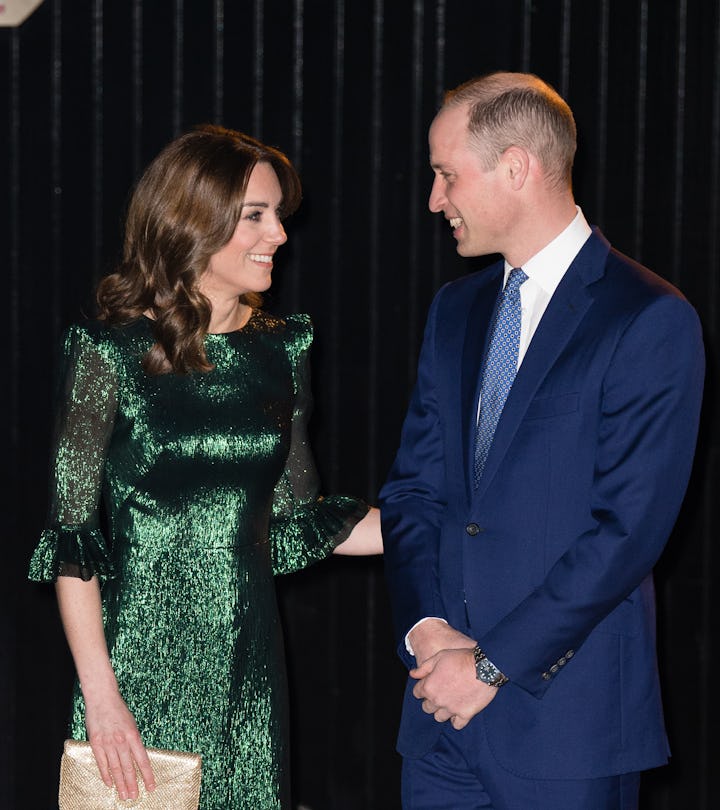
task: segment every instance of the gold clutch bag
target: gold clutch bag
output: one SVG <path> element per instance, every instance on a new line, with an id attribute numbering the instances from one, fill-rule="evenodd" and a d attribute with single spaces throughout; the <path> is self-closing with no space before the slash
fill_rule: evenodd
<path id="1" fill-rule="evenodd" d="M 201 756 L 193 753 L 146 748 L 158 787 L 152 792 L 147 792 L 138 773 L 139 795 L 137 799 L 120 800 L 115 787 L 109 788 L 102 780 L 89 743 L 75 740 L 66 740 L 61 760 L 59 794 L 59 810 L 121 810 L 125 808 L 141 808 L 145 810 L 197 810 L 199 803 L 201 776 Z"/>

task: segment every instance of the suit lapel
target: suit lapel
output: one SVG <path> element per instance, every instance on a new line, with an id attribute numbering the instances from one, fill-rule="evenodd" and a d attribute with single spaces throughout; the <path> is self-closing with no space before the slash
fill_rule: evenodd
<path id="1" fill-rule="evenodd" d="M 476 496 L 481 498 L 505 455 L 538 388 L 549 372 L 581 322 L 593 301 L 588 286 L 602 276 L 609 247 L 604 238 L 597 231 L 586 243 L 565 274 L 552 297 L 532 339 L 509 394 L 497 427 Z M 473 481 L 470 474 L 467 480 Z"/>

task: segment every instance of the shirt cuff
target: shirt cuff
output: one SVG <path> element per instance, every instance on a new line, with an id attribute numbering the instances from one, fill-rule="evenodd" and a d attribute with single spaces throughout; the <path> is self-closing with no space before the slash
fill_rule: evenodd
<path id="1" fill-rule="evenodd" d="M 421 624 L 429 619 L 436 619 L 448 624 L 447 620 L 440 617 L 428 616 L 430 617 L 425 617 L 417 622 L 412 626 L 408 632 L 405 637 L 405 646 L 407 650 L 410 654 L 414 656 L 414 652 L 410 643 L 409 637 L 413 630 Z"/>

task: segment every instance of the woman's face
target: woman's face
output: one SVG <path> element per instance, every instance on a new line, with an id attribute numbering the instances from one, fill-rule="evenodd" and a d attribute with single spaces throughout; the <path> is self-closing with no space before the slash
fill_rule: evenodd
<path id="1" fill-rule="evenodd" d="M 288 240 L 279 216 L 282 192 L 277 176 L 269 163 L 256 163 L 250 175 L 239 220 L 232 237 L 219 251 L 211 256 L 207 269 L 200 279 L 200 290 L 212 300 L 216 295 L 234 297 L 250 292 L 262 292 L 270 288 L 274 254 L 279 247 Z"/>

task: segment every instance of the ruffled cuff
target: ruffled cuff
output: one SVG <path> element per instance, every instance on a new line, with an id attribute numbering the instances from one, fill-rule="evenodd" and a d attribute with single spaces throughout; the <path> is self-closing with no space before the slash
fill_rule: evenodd
<path id="1" fill-rule="evenodd" d="M 370 509 L 369 505 L 363 501 L 350 496 L 334 495 L 319 499 L 317 506 L 319 521 L 324 529 L 329 535 L 329 552 L 346 540 L 349 536 L 357 523 L 366 517 Z"/>
<path id="2" fill-rule="evenodd" d="M 272 523 L 270 531 L 274 555 L 273 568 L 275 574 L 284 574 L 302 569 L 329 556 L 336 547 L 348 538 L 356 524 L 366 516 L 370 508 L 368 504 L 354 497 L 338 495 L 332 495 L 303 506 L 290 518 Z"/>
<path id="3" fill-rule="evenodd" d="M 54 582 L 60 576 L 75 576 L 86 582 L 96 575 L 102 581 L 113 577 L 113 570 L 105 537 L 99 529 L 91 529 L 81 526 L 60 526 L 46 529 L 42 532 L 39 542 L 31 558 L 28 576 L 30 580 L 40 582 Z"/>

